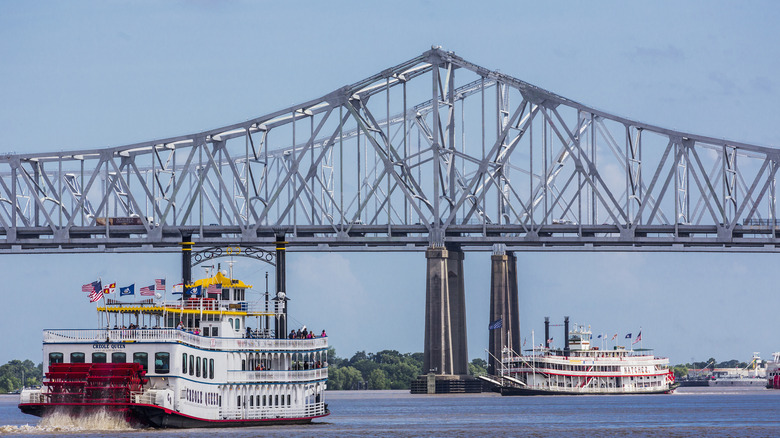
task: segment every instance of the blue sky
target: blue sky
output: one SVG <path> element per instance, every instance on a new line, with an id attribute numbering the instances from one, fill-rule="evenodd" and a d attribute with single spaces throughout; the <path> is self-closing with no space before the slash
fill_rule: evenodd
<path id="1" fill-rule="evenodd" d="M 367 2 L 241 2 L 195 1 L 30 2 L 1 0 L 0 15 L 0 152 L 26 152 L 100 148 L 192 132 L 244 120 L 322 95 L 412 57 L 436 44 L 486 68 L 496 69 L 591 106 L 656 125 L 780 148 L 780 137 L 775 126 L 780 112 L 779 54 L 776 21 L 780 7 L 776 2 L 485 2 L 403 1 L 383 4 Z M 715 358 L 748 360 L 755 350 L 766 358 L 780 347 L 775 329 L 780 305 L 776 273 L 780 256 L 774 254 L 560 253 L 527 252 L 518 255 L 522 336 L 541 331 L 543 316 L 590 324 L 595 333 L 636 333 L 642 327 L 645 344 L 675 362 Z M 357 350 L 423 351 L 425 254 L 291 253 L 288 278 L 293 321 L 328 330 L 339 355 L 348 356 Z M 97 277 L 141 284 L 160 276 L 179 277 L 179 255 L 2 255 L 6 303 L 0 307 L 0 328 L 5 335 L 0 352 L 0 364 L 15 357 L 40 360 L 40 329 L 94 326 L 94 310 L 79 291 L 80 285 Z M 466 254 L 466 293 L 470 357 L 483 357 L 487 342 L 490 254 L 481 252 Z M 261 289 L 266 267 L 240 260 L 235 270 Z"/>

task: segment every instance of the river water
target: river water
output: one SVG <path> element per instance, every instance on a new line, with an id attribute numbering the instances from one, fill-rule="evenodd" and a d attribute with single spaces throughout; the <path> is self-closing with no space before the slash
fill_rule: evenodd
<path id="1" fill-rule="evenodd" d="M 564 396 L 502 397 L 496 394 L 452 395 L 411 395 L 406 391 L 327 391 L 326 398 L 332 414 L 309 425 L 259 427 L 255 428 L 170 430 L 130 429 L 121 421 L 104 417 L 74 422 L 66 417 L 41 419 L 23 414 L 17 409 L 18 396 L 4 395 L 0 399 L 0 435 L 115 437 L 208 437 L 227 435 L 234 437 L 280 437 L 301 436 L 314 437 L 435 436 L 439 437 L 508 436 L 538 437 L 549 436 L 588 437 L 613 437 L 630 435 L 635 437 L 757 437 L 780 436 L 780 391 L 752 388 L 680 388 L 672 395 L 618 396 Z"/>

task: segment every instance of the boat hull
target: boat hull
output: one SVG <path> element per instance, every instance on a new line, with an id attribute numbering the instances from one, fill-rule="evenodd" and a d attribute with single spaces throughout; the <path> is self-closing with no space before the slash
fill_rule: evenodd
<path id="1" fill-rule="evenodd" d="M 549 395 L 635 395 L 658 394 L 670 394 L 680 385 L 675 383 L 668 388 L 660 389 L 652 391 L 620 391 L 588 392 L 572 390 L 549 390 L 517 387 L 503 386 L 497 390 L 503 396 L 526 396 Z"/>
<path id="2" fill-rule="evenodd" d="M 118 413 L 118 415 L 123 416 L 128 423 L 160 428 L 207 428 L 248 427 L 297 424 L 308 424 L 314 419 L 328 416 L 329 412 L 317 416 L 293 418 L 216 420 L 206 419 L 190 416 L 154 405 L 134 404 L 116 404 L 106 405 L 84 404 L 60 404 L 28 403 L 19 405 L 20 410 L 26 414 L 42 417 L 49 413 L 55 412 L 63 412 L 75 417 L 86 415 L 99 410 Z"/>

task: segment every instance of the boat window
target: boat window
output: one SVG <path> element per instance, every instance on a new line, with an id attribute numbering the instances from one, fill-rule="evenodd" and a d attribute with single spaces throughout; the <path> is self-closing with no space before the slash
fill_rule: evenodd
<path id="1" fill-rule="evenodd" d="M 212 337 L 217 337 L 218 335 L 218 327 L 212 327 L 211 334 Z"/>
<path id="2" fill-rule="evenodd" d="M 52 364 L 59 363 L 63 363 L 64 359 L 64 357 L 63 353 L 55 352 L 53 352 L 49 354 L 49 363 Z"/>
<path id="3" fill-rule="evenodd" d="M 242 359 L 242 366 L 241 370 L 244 371 L 246 371 L 247 370 L 246 361 L 245 359 Z"/>
<path id="4" fill-rule="evenodd" d="M 100 352 L 96 352 L 92 353 L 92 363 L 106 363 L 107 359 L 107 357 L 106 353 Z"/>
<path id="5" fill-rule="evenodd" d="M 262 398 L 262 406 L 266 406 L 266 395 L 263 395 Z"/>
<path id="6" fill-rule="evenodd" d="M 155 373 L 160 374 L 165 374 L 169 373 L 169 367 L 170 357 L 169 359 L 170 354 L 166 352 L 156 352 L 155 355 Z"/>
<path id="7" fill-rule="evenodd" d="M 287 396 L 287 404 L 288 406 L 291 405 L 291 396 L 289 393 Z"/>
<path id="8" fill-rule="evenodd" d="M 199 357 L 197 357 L 195 363 L 196 363 L 195 368 L 195 373 L 196 377 L 200 377 L 201 375 L 201 358 Z"/>
<path id="9" fill-rule="evenodd" d="M 232 329 L 233 323 L 233 318 L 229 318 L 229 320 L 228 318 L 229 324 L 231 327 Z"/>
<path id="10" fill-rule="evenodd" d="M 148 373 L 148 353 L 143 352 L 133 353 L 133 362 L 141 364 L 144 371 Z"/>
<path id="11" fill-rule="evenodd" d="M 210 336 L 210 328 L 207 326 L 203 328 L 203 336 Z"/>
<path id="12" fill-rule="evenodd" d="M 254 406 L 254 398 L 250 396 L 247 398 L 249 398 L 249 402 L 250 408 L 253 408 Z"/>
<path id="13" fill-rule="evenodd" d="M 235 330 L 240 330 L 240 320 L 241 319 L 237 318 L 235 320 Z"/>
<path id="14" fill-rule="evenodd" d="M 261 406 L 260 403 L 260 395 L 256 395 L 256 404 L 259 408 Z"/>
<path id="15" fill-rule="evenodd" d="M 191 355 L 189 359 L 189 373 L 191 376 L 194 375 L 195 371 L 194 360 L 194 356 Z"/>
<path id="16" fill-rule="evenodd" d="M 209 377 L 210 379 L 214 379 L 214 359 L 210 359 L 209 362 Z"/>
<path id="17" fill-rule="evenodd" d="M 84 363 L 85 361 L 85 354 L 80 352 L 74 352 L 70 354 L 70 362 L 73 363 Z"/>
<path id="18" fill-rule="evenodd" d="M 203 365 L 202 372 L 204 380 L 206 377 L 207 379 L 208 373 L 207 374 L 208 369 L 207 364 L 207 359 L 205 358 L 203 358 Z"/>
<path id="19" fill-rule="evenodd" d="M 221 299 L 224 300 L 229 300 L 229 293 L 230 289 L 228 288 L 223 288 L 222 291 Z"/>
<path id="20" fill-rule="evenodd" d="M 241 395 L 237 396 L 237 406 L 240 407 L 241 407 L 241 396 L 239 396 Z"/>
<path id="21" fill-rule="evenodd" d="M 112 361 L 111 359 L 112 363 L 125 363 L 126 361 L 126 353 L 122 352 L 115 352 L 111 355 Z"/>
<path id="22" fill-rule="evenodd" d="M 182 373 L 185 374 L 187 373 L 187 353 L 183 353 L 182 359 L 183 357 L 182 364 Z"/>

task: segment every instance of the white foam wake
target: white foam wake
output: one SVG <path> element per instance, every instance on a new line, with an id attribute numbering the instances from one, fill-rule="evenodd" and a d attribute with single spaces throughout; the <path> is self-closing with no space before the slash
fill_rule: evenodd
<path id="1" fill-rule="evenodd" d="M 135 429 L 125 419 L 123 414 L 104 410 L 100 410 L 91 413 L 74 416 L 64 412 L 55 411 L 44 416 L 36 426 L 26 425 L 16 426 L 10 425 L 4 426 L 0 426 L 0 434 L 28 434 L 49 433 L 69 433 L 85 431 L 129 431 Z"/>

